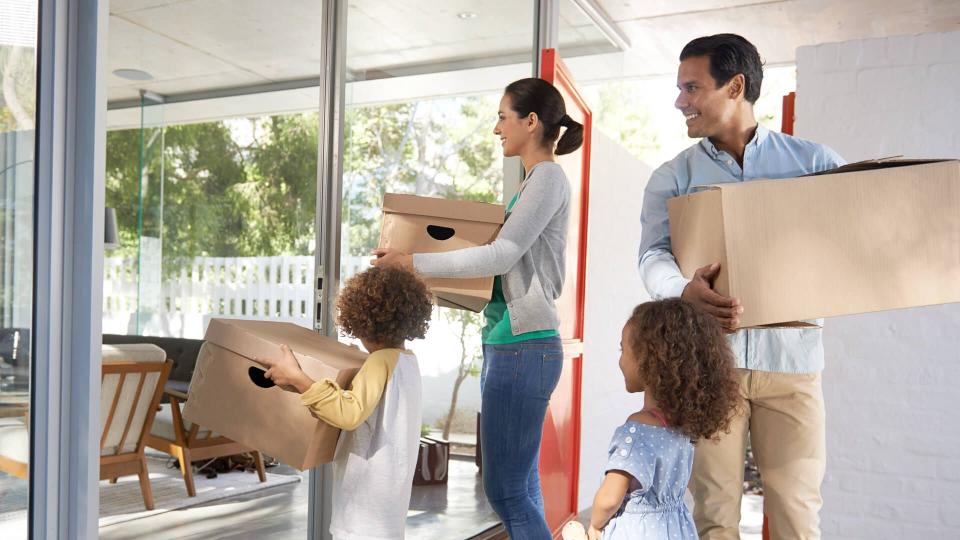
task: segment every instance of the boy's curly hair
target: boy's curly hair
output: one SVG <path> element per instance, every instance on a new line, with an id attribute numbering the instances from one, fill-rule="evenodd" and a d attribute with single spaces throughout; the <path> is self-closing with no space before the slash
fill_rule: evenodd
<path id="1" fill-rule="evenodd" d="M 740 385 L 735 371 L 733 355 L 721 326 L 710 316 L 678 298 L 638 304 L 628 321 L 628 345 L 639 363 L 640 374 L 669 422 L 695 442 L 701 439 L 716 439 L 721 431 L 729 432 L 729 424 L 738 411 Z"/>
<path id="2" fill-rule="evenodd" d="M 373 267 L 348 279 L 339 295 L 337 302 L 338 313 L 337 322 L 340 328 L 354 337 L 384 345 L 398 344 L 404 341 L 424 337 L 431 317 L 433 298 L 423 281 L 411 272 L 397 267 Z"/>

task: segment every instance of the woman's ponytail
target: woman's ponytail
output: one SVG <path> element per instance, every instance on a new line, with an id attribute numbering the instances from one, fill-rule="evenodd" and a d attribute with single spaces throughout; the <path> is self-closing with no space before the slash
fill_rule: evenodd
<path id="1" fill-rule="evenodd" d="M 573 119 L 565 113 L 558 124 L 566 129 L 556 144 L 555 154 L 559 155 L 563 155 L 571 153 L 579 149 L 583 141 L 583 125 Z"/>

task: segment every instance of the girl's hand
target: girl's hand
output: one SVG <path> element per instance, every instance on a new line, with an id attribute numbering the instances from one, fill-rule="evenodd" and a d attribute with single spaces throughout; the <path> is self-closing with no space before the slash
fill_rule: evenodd
<path id="1" fill-rule="evenodd" d="M 377 258 L 371 260 L 371 265 L 376 266 L 396 266 L 413 272 L 413 256 L 390 248 L 376 248 L 372 252 Z"/>
<path id="2" fill-rule="evenodd" d="M 282 356 L 278 359 L 268 358 L 254 358 L 255 361 L 269 368 L 266 371 L 264 376 L 278 385 L 287 389 L 293 388 L 300 393 L 306 392 L 312 385 L 315 382 L 303 372 L 292 350 L 286 345 L 281 345 Z"/>
<path id="3" fill-rule="evenodd" d="M 587 537 L 585 529 L 582 523 L 573 520 L 566 523 L 562 529 L 561 534 L 562 540 L 587 540 Z"/>
<path id="4" fill-rule="evenodd" d="M 602 536 L 602 531 L 597 529 L 591 524 L 587 532 L 587 536 L 588 540 L 601 540 Z"/>

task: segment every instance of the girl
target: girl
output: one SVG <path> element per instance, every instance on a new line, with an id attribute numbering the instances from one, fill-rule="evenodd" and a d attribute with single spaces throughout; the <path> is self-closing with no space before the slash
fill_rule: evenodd
<path id="1" fill-rule="evenodd" d="M 736 411 L 739 395 L 739 382 L 736 377 L 733 357 L 722 329 L 713 317 L 676 298 L 637 305 L 622 331 L 620 365 L 628 392 L 644 392 L 644 406 L 616 430 L 610 445 L 606 476 L 595 497 L 588 534 L 589 540 L 652 539 L 697 539 L 697 531 L 683 497 L 691 472 L 695 441 L 714 438 L 727 428 Z"/>
<path id="2" fill-rule="evenodd" d="M 507 206 L 505 223 L 492 244 L 449 252 L 412 255 L 384 249 L 375 250 L 374 266 L 395 265 L 413 269 L 424 277 L 465 278 L 495 276 L 491 301 L 485 310 L 486 325 L 482 333 L 484 362 L 481 374 L 481 438 L 484 491 L 513 540 L 543 540 L 552 537 L 545 521 L 537 463 L 542 429 L 548 401 L 560 377 L 563 353 L 558 333 L 559 319 L 555 303 L 563 288 L 570 193 L 569 181 L 553 156 L 574 152 L 582 143 L 583 127 L 566 115 L 564 101 L 557 89 L 541 79 L 529 78 L 510 83 L 502 96 L 494 133 L 500 137 L 504 156 L 520 156 L 527 174 L 518 191 Z"/>

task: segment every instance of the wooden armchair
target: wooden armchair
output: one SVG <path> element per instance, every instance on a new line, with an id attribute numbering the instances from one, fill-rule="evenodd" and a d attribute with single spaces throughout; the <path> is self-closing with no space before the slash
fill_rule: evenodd
<path id="1" fill-rule="evenodd" d="M 147 344 L 115 346 L 104 345 L 102 349 L 103 362 L 102 367 L 100 410 L 101 437 L 100 442 L 100 480 L 108 479 L 115 483 L 118 476 L 137 474 L 146 510 L 152 510 L 154 506 L 148 471 L 144 453 L 146 436 L 150 431 L 162 392 L 172 365 L 161 348 Z M 14 422 L 7 418 L 0 428 L 0 470 L 22 478 L 27 478 L 29 454 L 29 430 L 25 419 Z"/>
<path id="2" fill-rule="evenodd" d="M 170 454 L 178 459 L 185 483 L 188 496 L 195 497 L 196 491 L 191 463 L 195 460 L 209 459 L 243 453 L 250 453 L 253 457 L 260 483 L 266 481 L 265 469 L 261 453 L 243 445 L 183 419 L 180 406 L 187 398 L 187 394 L 167 387 L 165 392 L 169 399 L 169 403 L 161 405 L 151 431 L 145 443 L 152 448 Z"/>

